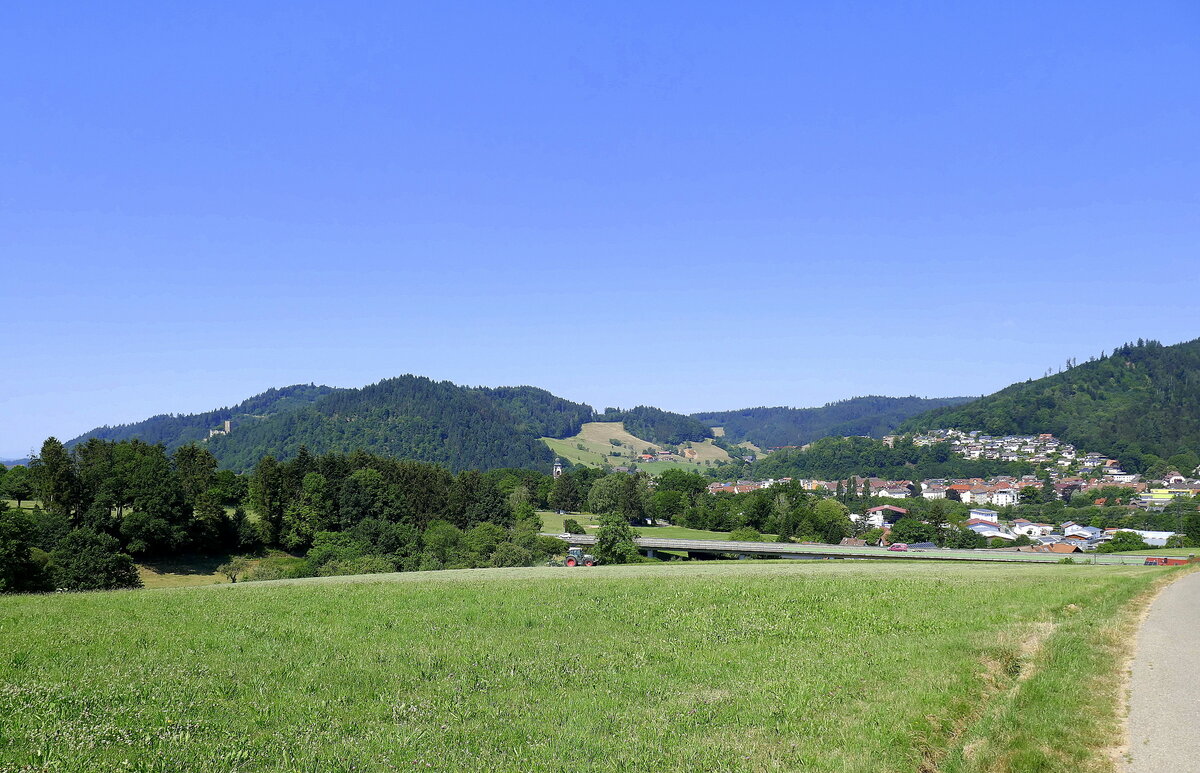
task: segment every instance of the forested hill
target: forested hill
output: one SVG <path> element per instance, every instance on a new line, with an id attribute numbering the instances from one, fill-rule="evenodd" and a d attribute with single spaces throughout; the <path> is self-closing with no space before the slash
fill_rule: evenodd
<path id="1" fill-rule="evenodd" d="M 236 405 L 201 413 L 182 415 L 167 414 L 155 416 L 137 423 L 98 427 L 64 444 L 69 448 L 93 438 L 116 441 L 137 439 L 153 445 L 162 443 L 169 452 L 180 446 L 206 439 L 210 430 L 220 428 L 227 419 L 235 429 L 271 416 L 301 409 L 312 404 L 318 399 L 338 390 L 332 387 L 309 384 L 269 389 Z"/>
<path id="2" fill-rule="evenodd" d="M 960 405 L 972 399 L 967 397 L 935 398 L 864 396 L 836 402 L 813 408 L 763 407 L 732 411 L 692 414 L 693 418 L 710 427 L 723 427 L 726 441 L 734 444 L 749 441 L 762 448 L 807 444 L 821 437 L 861 435 L 879 437 L 892 432 L 905 420 L 938 407 Z"/>
<path id="3" fill-rule="evenodd" d="M 399 458 L 438 463 L 455 470 L 513 467 L 549 469 L 554 456 L 539 438 L 570 436 L 594 416 L 591 406 L 571 402 L 534 387 L 471 388 L 407 374 L 358 389 L 342 389 L 324 396 L 303 409 L 273 416 L 208 441 L 208 447 L 224 466 L 237 470 L 249 469 L 265 454 L 281 459 L 292 458 L 303 445 L 314 453 L 362 451 Z"/>
<path id="4" fill-rule="evenodd" d="M 1057 374 L 1017 384 L 966 405 L 935 410 L 909 420 L 903 427 L 907 430 L 938 428 L 980 429 L 991 435 L 1052 433 L 1086 451 L 1104 453 L 1119 459 L 1126 468 L 1136 472 L 1151 466 L 1159 459 L 1200 451 L 1200 339 L 1169 346 L 1151 340 L 1121 346 L 1110 355 L 1068 368 Z"/>

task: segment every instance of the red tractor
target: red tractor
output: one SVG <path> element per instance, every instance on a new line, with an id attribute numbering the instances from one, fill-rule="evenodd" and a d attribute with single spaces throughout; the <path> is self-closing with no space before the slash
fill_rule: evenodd
<path id="1" fill-rule="evenodd" d="M 575 567 L 581 565 L 586 567 L 590 567 L 596 565 L 596 559 L 591 554 L 585 554 L 582 547 L 572 547 L 567 550 L 567 555 L 564 562 L 566 567 Z"/>

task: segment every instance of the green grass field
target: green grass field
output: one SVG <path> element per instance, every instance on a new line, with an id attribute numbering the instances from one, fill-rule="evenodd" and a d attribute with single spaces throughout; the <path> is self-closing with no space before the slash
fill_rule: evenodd
<path id="1" fill-rule="evenodd" d="M 464 570 L 105 593 L 12 597 L 0 600 L 0 770 L 274 771 L 477 770 L 767 770 L 858 771 L 1111 770 L 1105 739 L 1118 739 L 1121 660 L 1138 598 L 1174 570 L 1137 567 L 944 565 L 758 561 L 564 569 Z"/>
<path id="2" fill-rule="evenodd" d="M 708 439 L 701 442 L 687 442 L 681 445 L 695 453 L 693 458 L 674 461 L 641 461 L 636 457 L 648 449 L 655 451 L 661 450 L 662 446 L 641 439 L 626 431 L 623 422 L 590 422 L 584 424 L 577 435 L 566 439 L 542 438 L 543 442 L 557 455 L 573 464 L 598 467 L 606 464 L 616 466 L 636 465 L 638 469 L 657 475 L 669 469 L 702 470 L 707 462 L 726 461 L 730 458 L 728 453 Z M 618 441 L 619 445 L 613 445 L 612 440 Z"/>
<path id="3" fill-rule="evenodd" d="M 1195 555 L 1200 558 L 1200 548 L 1194 547 L 1189 548 L 1151 548 L 1146 550 L 1122 552 L 1121 555 L 1143 555 L 1166 556 L 1186 557 L 1190 555 Z"/>

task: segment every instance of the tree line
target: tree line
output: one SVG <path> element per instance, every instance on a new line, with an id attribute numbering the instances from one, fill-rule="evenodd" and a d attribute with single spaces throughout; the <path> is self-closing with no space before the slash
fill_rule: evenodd
<path id="1" fill-rule="evenodd" d="M 439 465 L 399 460 L 361 452 L 313 455 L 303 448 L 288 462 L 264 456 L 247 476 L 217 469 L 216 458 L 203 446 L 186 445 L 169 454 L 163 445 L 93 438 L 69 450 L 50 437 L 28 465 L 4 471 L 0 486 L 18 505 L 0 511 L 0 591 L 77 590 L 139 586 L 134 560 L 184 555 L 261 554 L 274 548 L 293 554 L 261 560 L 263 577 L 533 564 L 561 548 L 561 541 L 540 537 L 535 507 L 544 506 L 554 481 L 549 476 L 525 469 L 453 473 Z M 590 485 L 587 473 L 571 478 L 585 493 Z"/>

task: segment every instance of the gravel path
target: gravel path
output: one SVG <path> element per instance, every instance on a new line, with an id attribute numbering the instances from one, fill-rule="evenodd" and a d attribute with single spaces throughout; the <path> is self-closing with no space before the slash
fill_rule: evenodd
<path id="1" fill-rule="evenodd" d="M 1129 773 L 1146 773 L 1153 771 L 1200 772 L 1200 572 L 1193 572 L 1170 584 L 1153 603 L 1139 634 L 1132 673 L 1129 725 Z"/>

